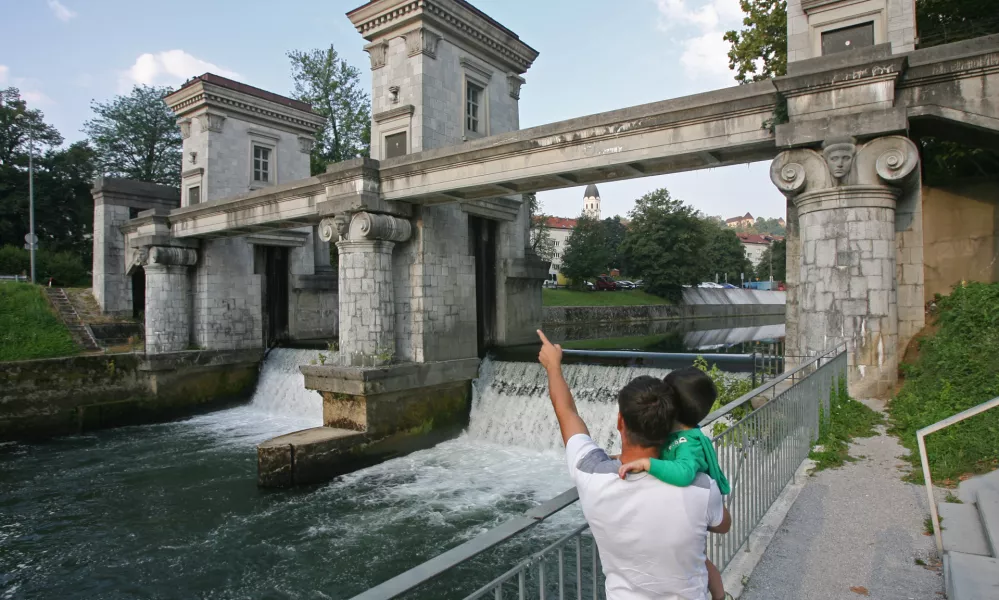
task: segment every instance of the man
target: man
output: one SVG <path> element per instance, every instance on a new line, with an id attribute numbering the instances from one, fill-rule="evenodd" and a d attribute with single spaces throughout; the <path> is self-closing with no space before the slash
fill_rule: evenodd
<path id="1" fill-rule="evenodd" d="M 607 600 L 709 600 L 705 551 L 708 531 L 726 534 L 732 522 L 716 484 L 706 475 L 700 473 L 690 487 L 676 487 L 659 481 L 643 473 L 623 480 L 617 475 L 620 464 L 643 458 L 657 458 L 673 426 L 673 409 L 670 399 L 671 390 L 660 380 L 646 376 L 636 378 L 619 392 L 617 427 L 622 439 L 621 460 L 613 459 L 590 438 L 587 427 L 580 417 L 561 369 L 562 348 L 552 343 L 538 330 L 542 343 L 539 360 L 548 373 L 550 394 L 565 446 L 570 474 L 577 488 L 584 515 L 596 540 L 606 581 Z"/>

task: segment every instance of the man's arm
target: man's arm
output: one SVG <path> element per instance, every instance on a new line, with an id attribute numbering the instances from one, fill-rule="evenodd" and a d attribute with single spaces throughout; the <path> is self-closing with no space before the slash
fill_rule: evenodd
<path id="1" fill-rule="evenodd" d="M 589 433 L 585 424 L 578 414 L 574 401 L 561 369 L 562 350 L 559 345 L 553 345 L 539 329 L 538 334 L 542 342 L 542 346 L 539 356 L 539 361 L 544 367 L 548 373 L 550 395 L 555 414 L 560 426 L 563 442 L 566 443 L 573 435 Z"/>
<path id="2" fill-rule="evenodd" d="M 713 533 L 724 534 L 728 533 L 731 527 L 732 522 L 730 513 L 727 508 L 723 508 L 723 517 L 720 523 L 716 526 L 708 527 L 708 531 Z"/>

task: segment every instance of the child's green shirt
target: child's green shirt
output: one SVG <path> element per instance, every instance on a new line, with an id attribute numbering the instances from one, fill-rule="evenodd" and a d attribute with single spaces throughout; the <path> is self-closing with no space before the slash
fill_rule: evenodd
<path id="1" fill-rule="evenodd" d="M 650 459 L 650 474 L 662 481 L 682 488 L 691 485 L 698 473 L 704 472 L 715 481 L 722 495 L 730 494 L 730 484 L 719 466 L 716 453 L 710 438 L 703 434 L 698 427 L 687 430 L 673 432 L 668 439 L 660 459 Z"/>

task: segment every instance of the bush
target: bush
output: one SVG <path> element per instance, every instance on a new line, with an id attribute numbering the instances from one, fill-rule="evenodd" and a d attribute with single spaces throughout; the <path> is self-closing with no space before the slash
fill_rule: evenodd
<path id="1" fill-rule="evenodd" d="M 36 253 L 36 279 L 39 284 L 47 284 L 49 278 L 53 278 L 53 284 L 62 287 L 88 287 L 92 284 L 89 270 L 80 256 L 69 252 L 52 252 L 40 248 Z M 11 275 L 30 274 L 30 254 L 28 250 L 12 246 L 5 246 L 0 249 L 0 275 Z"/>
<path id="2" fill-rule="evenodd" d="M 920 343 L 918 357 L 914 363 L 901 366 L 905 379 L 902 389 L 889 405 L 891 430 L 910 451 L 910 459 L 914 466 L 920 465 L 915 434 L 917 430 L 999 396 L 999 284 L 972 283 L 955 287 L 950 296 L 938 299 L 937 332 Z M 992 471 L 999 465 L 999 410 L 992 410 L 926 437 L 928 459 L 934 479 L 943 483 L 954 483 L 962 474 Z M 922 481 L 921 469 L 916 468 L 911 478 L 915 481 Z"/>

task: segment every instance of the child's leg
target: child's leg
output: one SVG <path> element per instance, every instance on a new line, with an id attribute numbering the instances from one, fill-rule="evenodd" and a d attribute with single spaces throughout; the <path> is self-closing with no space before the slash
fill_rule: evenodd
<path id="1" fill-rule="evenodd" d="M 724 586 L 721 574 L 712 562 L 709 559 L 705 561 L 708 572 L 708 587 L 712 600 L 724 600 L 726 596 L 724 589 Z"/>

